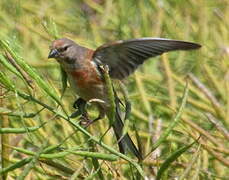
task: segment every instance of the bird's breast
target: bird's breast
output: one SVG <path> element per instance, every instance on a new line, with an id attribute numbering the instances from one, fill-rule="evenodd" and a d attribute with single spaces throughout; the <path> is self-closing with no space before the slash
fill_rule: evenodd
<path id="1" fill-rule="evenodd" d="M 102 79 L 101 78 L 93 68 L 83 68 L 85 69 L 76 70 L 71 72 L 71 75 L 77 85 L 78 86 L 83 88 L 89 86 L 91 86 L 93 84 L 100 84 L 102 83 Z"/>
<path id="2" fill-rule="evenodd" d="M 70 72 L 70 78 L 69 76 L 70 84 L 79 96 L 88 101 L 88 100 L 95 99 L 100 99 L 104 100 L 105 92 L 104 82 L 98 73 L 94 66 L 89 66 L 86 68 L 80 69 Z"/>

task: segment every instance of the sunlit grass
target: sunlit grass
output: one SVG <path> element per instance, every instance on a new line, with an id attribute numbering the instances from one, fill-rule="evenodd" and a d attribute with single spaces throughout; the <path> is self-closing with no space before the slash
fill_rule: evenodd
<path id="1" fill-rule="evenodd" d="M 147 177 L 156 177 L 159 169 L 165 167 L 162 175 L 164 179 L 172 179 L 176 177 L 183 179 L 228 179 L 229 163 L 228 155 L 229 125 L 229 60 L 229 5 L 227 0 L 215 1 L 196 0 L 178 1 L 149 0 L 145 1 L 128 0 L 106 1 L 101 0 L 59 1 L 24 1 L 2 0 L 0 15 L 0 38 L 1 42 L 0 61 L 0 116 L 2 124 L 1 135 L 1 174 L 3 178 L 14 179 L 18 177 L 25 177 L 29 179 L 65 179 L 69 178 L 82 179 L 87 177 L 105 179 L 139 179 L 139 174 L 134 166 L 138 168 L 138 172 L 142 173 L 141 168 Z M 130 154 L 123 156 L 118 153 L 117 143 L 113 137 L 113 132 L 109 131 L 102 139 L 104 144 L 100 144 L 100 138 L 109 127 L 109 119 L 103 119 L 90 126 L 87 131 L 79 130 L 78 119 L 69 120 L 67 116 L 74 111 L 72 105 L 77 96 L 68 88 L 61 99 L 62 85 L 59 65 L 54 61 L 47 60 L 50 42 L 57 37 L 68 37 L 87 47 L 94 49 L 104 43 L 115 40 L 144 37 L 160 37 L 197 42 L 203 46 L 200 50 L 189 52 L 172 52 L 148 61 L 133 75 L 124 82 L 128 90 L 129 99 L 132 104 L 132 109 L 126 128 L 136 143 L 135 127 L 145 156 L 155 147 L 157 147 L 141 164 L 133 161 L 134 157 Z M 178 115 L 180 106 L 184 100 L 184 90 L 187 83 L 189 92 L 179 120 L 175 127 L 169 131 L 170 135 L 157 146 L 159 137 L 172 125 L 174 118 Z M 97 117 L 97 112 L 93 107 L 89 107 L 90 116 Z M 18 68 L 9 61 L 10 56 Z M 116 84 L 119 93 L 122 98 L 120 87 Z M 188 146 L 198 139 L 191 147 Z"/>

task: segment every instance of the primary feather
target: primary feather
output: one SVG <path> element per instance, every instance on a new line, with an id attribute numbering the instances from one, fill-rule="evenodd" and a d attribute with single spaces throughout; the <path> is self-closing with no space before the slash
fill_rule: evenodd
<path id="1" fill-rule="evenodd" d="M 162 54 L 165 52 L 177 50 L 190 50 L 197 49 L 201 47 L 200 45 L 195 43 L 183 41 L 158 38 L 142 38 L 138 39 L 135 39 L 123 41 L 118 41 L 100 46 L 101 47 L 97 48 L 93 56 L 94 61 L 99 64 L 105 64 L 109 66 L 110 70 L 110 74 L 111 78 L 122 79 L 126 77 L 135 71 L 139 65 L 141 65 L 144 61 L 148 59 Z"/>

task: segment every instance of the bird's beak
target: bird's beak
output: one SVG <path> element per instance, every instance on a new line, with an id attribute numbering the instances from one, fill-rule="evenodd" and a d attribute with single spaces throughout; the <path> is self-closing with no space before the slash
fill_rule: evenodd
<path id="1" fill-rule="evenodd" d="M 51 49 L 49 54 L 48 57 L 49 58 L 53 58 L 57 57 L 57 56 L 59 53 L 57 49 Z"/>

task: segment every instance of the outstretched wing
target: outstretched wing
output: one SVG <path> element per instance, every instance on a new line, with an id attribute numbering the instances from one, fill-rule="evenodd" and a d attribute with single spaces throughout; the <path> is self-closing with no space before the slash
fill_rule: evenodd
<path id="1" fill-rule="evenodd" d="M 111 78 L 122 79 L 126 77 L 136 70 L 138 66 L 142 64 L 146 60 L 151 57 L 154 57 L 162 54 L 165 52 L 177 50 L 188 50 L 197 49 L 201 47 L 201 45 L 194 43 L 176 40 L 165 39 L 161 38 L 142 38 L 138 39 L 135 39 L 123 41 L 122 40 L 107 44 L 103 45 L 96 49 L 93 55 L 93 60 L 98 64 L 105 64 L 109 66 Z"/>

